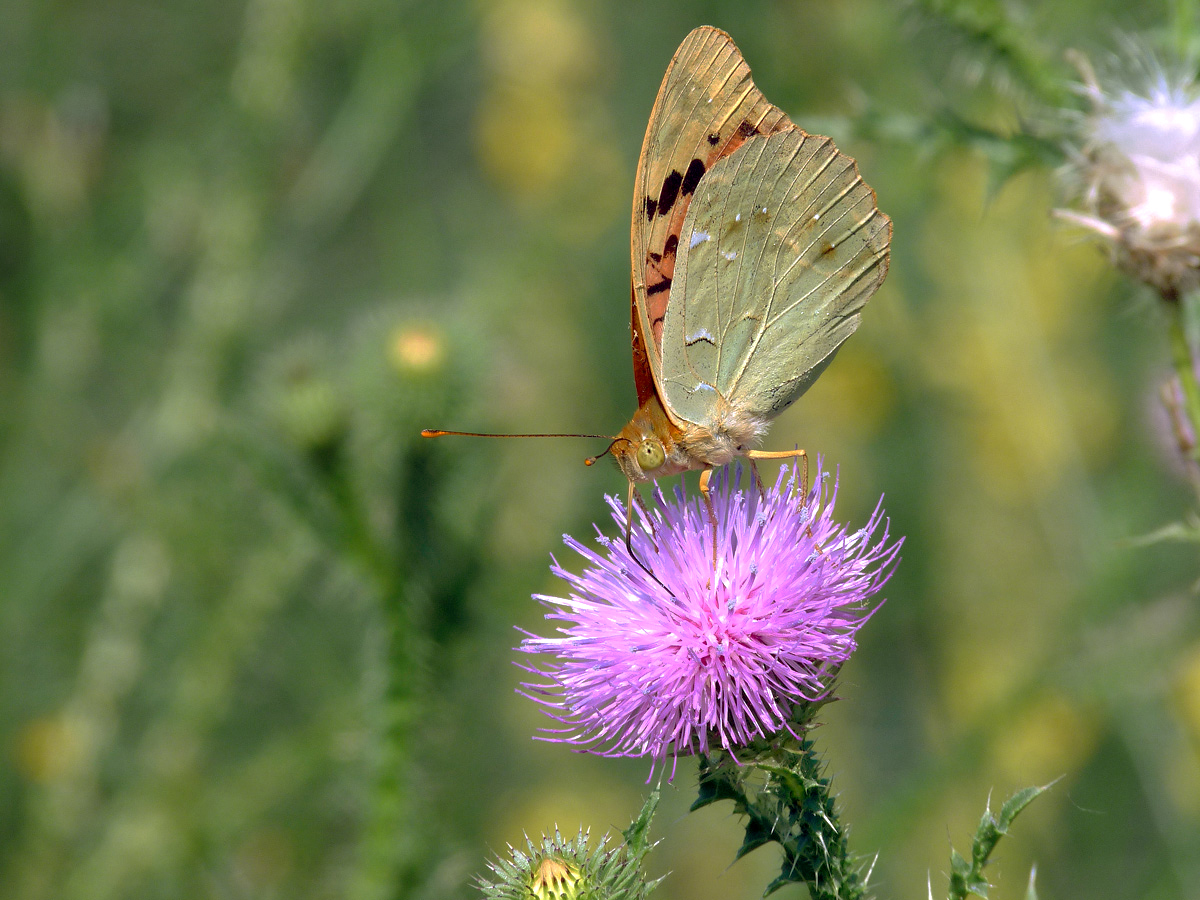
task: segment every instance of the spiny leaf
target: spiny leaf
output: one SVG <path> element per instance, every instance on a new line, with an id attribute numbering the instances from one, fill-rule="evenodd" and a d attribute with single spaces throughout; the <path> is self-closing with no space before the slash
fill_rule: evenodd
<path id="1" fill-rule="evenodd" d="M 773 838 L 770 832 L 760 821 L 753 819 L 746 826 L 743 842 L 736 853 L 735 860 L 740 859 L 749 853 L 767 843 Z"/>
<path id="2" fill-rule="evenodd" d="M 736 801 L 742 796 L 730 781 L 708 777 L 704 775 L 702 770 L 699 788 L 699 795 L 689 809 L 693 812 L 719 800 L 731 800 Z M 700 764 L 705 765 L 704 757 Z"/>
<path id="3" fill-rule="evenodd" d="M 951 853 L 951 869 L 954 874 L 959 875 L 965 878 L 971 872 L 971 867 L 968 863 L 957 851 L 952 848 Z"/>
<path id="4" fill-rule="evenodd" d="M 648 836 L 650 824 L 657 807 L 660 797 L 660 791 L 655 789 L 647 798 L 643 807 L 638 816 L 622 834 L 630 854 L 640 859 L 648 852 L 651 847 Z"/>
<path id="5" fill-rule="evenodd" d="M 779 843 L 784 855 L 780 873 L 767 888 L 764 897 L 786 884 L 805 883 L 813 900 L 860 900 L 865 894 L 864 883 L 848 850 L 845 828 L 839 823 L 830 789 L 830 780 L 822 776 L 823 767 L 809 740 L 781 739 L 763 746 L 752 754 L 739 754 L 741 765 L 729 764 L 729 755 L 720 753 L 701 758 L 701 794 L 695 806 L 706 805 L 716 799 L 732 799 L 736 813 L 746 817 L 745 837 L 737 853 L 737 859 L 768 842 Z"/>
<path id="6" fill-rule="evenodd" d="M 1038 796 L 1048 790 L 1051 785 L 1033 786 L 1023 789 L 1012 796 L 1002 805 L 997 825 L 1002 833 L 1007 833 L 1008 828 L 1019 813 L 1023 810 Z"/>
<path id="7" fill-rule="evenodd" d="M 1048 789 L 1050 785 L 1026 788 L 1011 796 L 1002 806 L 998 816 L 993 815 L 989 804 L 982 817 L 973 840 L 970 863 L 955 850 L 951 848 L 951 871 L 948 890 L 949 900 L 964 900 L 970 893 L 987 899 L 989 886 L 983 875 L 983 870 L 1001 837 L 1006 834 L 1014 819 L 1036 797 Z"/>

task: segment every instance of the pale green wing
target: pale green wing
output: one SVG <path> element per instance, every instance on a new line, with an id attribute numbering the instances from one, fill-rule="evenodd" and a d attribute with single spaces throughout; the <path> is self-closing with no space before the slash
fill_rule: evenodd
<path id="1" fill-rule="evenodd" d="M 736 152 L 716 163 L 701 181 L 681 230 L 675 276 L 665 319 L 662 346 L 662 381 L 669 407 L 679 418 L 705 426 L 718 425 L 720 397 L 739 411 L 766 418 L 774 417 L 804 392 L 859 324 L 861 309 L 886 275 L 891 221 L 877 209 L 875 193 L 861 180 L 854 160 L 837 151 L 830 139 L 793 130 L 749 138 Z"/>
<path id="2" fill-rule="evenodd" d="M 670 299 L 680 233 L 688 207 L 706 172 L 720 159 L 735 152 L 748 138 L 794 127 L 785 114 L 766 100 L 752 81 L 750 70 L 731 38 L 722 31 L 706 26 L 694 29 L 681 43 L 667 70 L 652 111 L 639 162 L 635 184 L 631 236 L 633 299 L 633 340 L 640 404 L 650 392 L 637 357 L 641 350 L 659 387 L 663 321 Z"/>

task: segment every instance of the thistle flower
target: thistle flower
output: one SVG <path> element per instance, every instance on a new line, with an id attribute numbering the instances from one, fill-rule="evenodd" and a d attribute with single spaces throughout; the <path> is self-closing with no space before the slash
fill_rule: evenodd
<path id="1" fill-rule="evenodd" d="M 564 542 L 586 560 L 582 574 L 572 574 L 554 561 L 552 571 L 570 586 L 568 598 L 534 595 L 560 624 L 557 637 L 528 636 L 519 649 L 550 661 L 528 669 L 545 680 L 524 687 L 564 728 L 543 730 L 543 739 L 566 742 L 599 755 L 668 757 L 723 748 L 731 750 L 792 727 L 802 704 L 827 700 L 836 672 L 856 647 L 855 634 L 876 607 L 869 602 L 890 576 L 901 542 L 889 543 L 881 506 L 862 529 L 852 532 L 832 519 L 837 487 L 829 488 L 819 465 L 814 487 L 804 497 L 797 489 L 797 470 L 785 466 L 771 490 L 739 489 L 740 470 L 730 479 L 727 469 L 713 480 L 712 500 L 717 520 L 717 565 L 712 562 L 712 528 L 701 498 L 685 498 L 680 489 L 669 501 L 658 490 L 649 516 L 640 511 L 632 537 L 635 561 L 622 541 L 597 536 L 603 552 L 593 551 L 567 535 Z M 608 497 L 614 521 L 624 530 L 627 511 L 617 498 Z"/>
<path id="2" fill-rule="evenodd" d="M 1091 112 L 1082 120 L 1072 173 L 1080 211 L 1058 211 L 1060 216 L 1098 233 L 1110 243 L 1117 264 L 1171 301 L 1200 286 L 1200 90 L 1192 76 L 1169 75 L 1153 60 L 1145 62 L 1144 86 L 1139 89 L 1102 87 L 1088 63 L 1079 56 L 1076 61 L 1084 78 L 1083 89 L 1091 104 Z"/>

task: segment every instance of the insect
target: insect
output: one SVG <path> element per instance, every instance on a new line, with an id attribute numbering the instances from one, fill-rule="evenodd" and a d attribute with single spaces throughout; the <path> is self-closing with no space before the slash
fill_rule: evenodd
<path id="1" fill-rule="evenodd" d="M 874 191 L 861 180 L 855 161 L 837 150 L 830 139 L 805 133 L 757 89 L 742 55 L 728 34 L 706 25 L 692 31 L 675 52 L 654 104 L 637 168 L 632 216 L 631 328 L 633 366 L 639 409 L 607 448 L 629 481 L 630 516 L 638 482 L 697 469 L 715 536 L 716 518 L 707 496 L 712 471 L 740 456 L 751 459 L 804 457 L 804 450 L 767 452 L 756 449 L 771 422 L 815 381 L 859 323 L 861 310 L 887 274 L 891 221 L 878 210 Z M 425 436 L 465 433 L 428 430 Z"/>

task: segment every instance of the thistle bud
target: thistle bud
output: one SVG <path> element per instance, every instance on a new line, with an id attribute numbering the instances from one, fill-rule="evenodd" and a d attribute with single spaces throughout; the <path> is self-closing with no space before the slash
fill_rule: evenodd
<path id="1" fill-rule="evenodd" d="M 577 900 L 582 896 L 581 889 L 584 885 L 584 879 L 578 867 L 560 858 L 544 857 L 533 874 L 529 894 L 531 900 Z"/>
<path id="2" fill-rule="evenodd" d="M 607 834 L 594 849 L 589 846 L 589 833 L 582 830 L 571 840 L 564 839 L 556 827 L 552 837 L 544 836 L 539 845 L 527 838 L 525 850 L 509 847 L 509 858 L 489 862 L 491 877 L 479 879 L 479 886 L 487 900 L 644 900 L 658 882 L 645 880 L 641 868 L 641 861 L 652 846 L 647 837 L 649 825 L 659 796 L 655 791 L 648 799 L 640 814 L 623 834 L 625 840 L 618 846 L 610 846 Z"/>

